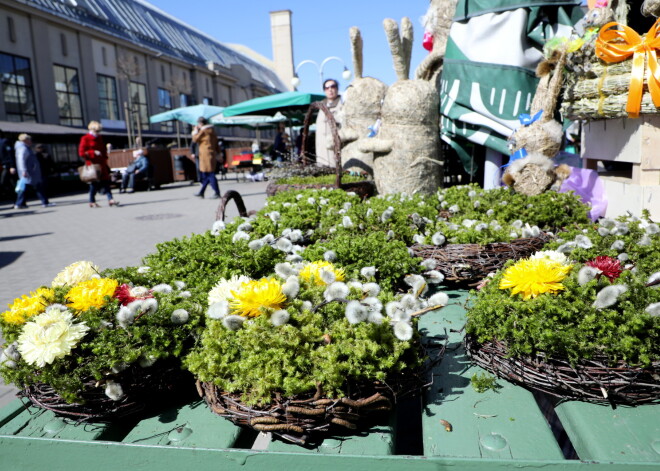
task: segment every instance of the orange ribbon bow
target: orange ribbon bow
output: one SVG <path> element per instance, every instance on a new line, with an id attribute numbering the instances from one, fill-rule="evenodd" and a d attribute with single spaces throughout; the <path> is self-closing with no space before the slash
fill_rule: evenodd
<path id="1" fill-rule="evenodd" d="M 633 56 L 629 93 L 626 110 L 630 118 L 638 118 L 640 113 L 643 91 L 643 86 L 645 71 L 645 63 L 648 63 L 650 74 L 648 80 L 648 88 L 655 106 L 660 108 L 660 69 L 658 65 L 656 49 L 660 49 L 660 39 L 657 35 L 660 24 L 660 19 L 651 27 L 644 39 L 631 28 L 614 22 L 609 23 L 602 27 L 596 41 L 595 49 L 597 57 L 609 63 L 615 63 L 623 61 Z"/>

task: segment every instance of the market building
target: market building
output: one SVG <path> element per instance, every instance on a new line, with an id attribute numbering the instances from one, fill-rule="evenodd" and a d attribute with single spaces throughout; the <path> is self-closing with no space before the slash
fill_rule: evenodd
<path id="1" fill-rule="evenodd" d="M 284 91 L 289 88 L 274 70 L 287 70 L 287 65 L 278 65 L 244 46 L 224 44 L 141 0 L 5 0 L 0 6 L 0 75 L 2 83 L 0 98 L 0 129 L 10 135 L 26 132 L 32 134 L 37 142 L 47 143 L 56 162 L 78 164 L 76 145 L 90 119 L 102 122 L 105 139 L 116 148 L 127 147 L 129 134 L 141 136 L 143 145 L 155 140 L 164 145 L 176 138 L 177 131 L 175 122 L 149 124 L 149 116 L 178 107 L 202 103 L 220 106 L 226 106 L 252 98 Z M 251 131 L 225 128 L 220 133 L 229 140 L 251 139 Z M 290 11 L 272 13 L 271 18 L 277 17 L 278 28 L 273 27 L 273 34 L 290 26 Z"/>

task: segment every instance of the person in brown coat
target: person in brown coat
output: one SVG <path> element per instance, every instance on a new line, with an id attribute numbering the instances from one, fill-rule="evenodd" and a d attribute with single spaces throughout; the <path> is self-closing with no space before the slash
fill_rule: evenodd
<path id="1" fill-rule="evenodd" d="M 216 162 L 216 157 L 219 151 L 218 139 L 213 127 L 206 118 L 200 117 L 192 133 L 193 142 L 197 144 L 197 153 L 199 160 L 199 165 L 200 181 L 202 186 L 199 192 L 194 195 L 204 199 L 204 192 L 209 183 L 214 192 L 211 198 L 219 198 L 220 194 L 218 184 L 215 176 Z"/>

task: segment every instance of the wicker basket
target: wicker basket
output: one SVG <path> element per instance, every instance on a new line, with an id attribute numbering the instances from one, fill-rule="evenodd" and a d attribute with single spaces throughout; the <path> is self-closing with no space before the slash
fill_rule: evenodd
<path id="1" fill-rule="evenodd" d="M 213 383 L 197 381 L 197 391 L 209 406 L 212 412 L 231 421 L 235 424 L 248 427 L 261 432 L 270 432 L 286 441 L 301 445 L 306 445 L 328 436 L 352 434 L 368 426 L 391 411 L 397 400 L 420 391 L 433 382 L 432 370 L 442 359 L 446 347 L 446 343 L 427 345 L 421 349 L 428 358 L 421 369 L 398 374 L 383 382 L 378 381 L 349 384 L 347 396 L 340 398 L 332 398 L 324 397 L 319 389 L 316 393 L 287 398 L 276 395 L 269 406 L 247 406 L 242 402 L 240 393 L 231 394 L 220 391 Z"/>
<path id="2" fill-rule="evenodd" d="M 80 396 L 84 399 L 79 403 L 68 403 L 49 385 L 41 383 L 26 386 L 16 394 L 20 397 L 27 399 L 34 406 L 52 411 L 58 415 L 81 422 L 112 422 L 147 411 L 157 410 L 190 398 L 194 395 L 194 389 L 188 386 L 192 378 L 190 373 L 181 369 L 179 362 L 159 361 L 149 368 L 133 366 L 112 377 L 107 378 L 121 384 L 124 395 L 120 400 L 114 401 L 105 394 L 105 382 L 92 379 L 85 382 Z"/>
<path id="3" fill-rule="evenodd" d="M 613 365 L 604 358 L 584 359 L 573 365 L 566 359 L 548 357 L 542 354 L 514 358 L 510 357 L 505 343 L 493 340 L 479 345 L 471 335 L 465 335 L 465 346 L 474 363 L 500 377 L 530 389 L 540 391 L 562 399 L 611 404 L 640 405 L 660 401 L 660 361 L 647 368 L 630 367 L 621 361 Z"/>
<path id="4" fill-rule="evenodd" d="M 539 250 L 550 240 L 551 236 L 543 233 L 536 237 L 515 239 L 510 242 L 496 242 L 483 245 L 477 244 L 449 244 L 445 246 L 426 245 L 414 244 L 411 248 L 415 256 L 425 259 L 433 259 L 437 262 L 436 269 L 444 275 L 446 281 L 461 284 L 475 285 L 490 273 L 498 270 L 509 260 L 516 260 L 527 257 Z"/>

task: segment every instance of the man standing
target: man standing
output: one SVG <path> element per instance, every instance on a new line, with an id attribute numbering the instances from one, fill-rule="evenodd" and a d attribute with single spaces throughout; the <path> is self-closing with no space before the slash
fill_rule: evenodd
<path id="1" fill-rule="evenodd" d="M 333 144 L 333 138 L 330 125 L 324 112 L 319 111 L 316 122 L 316 164 L 320 166 L 328 166 L 334 168 L 336 167 L 336 160 L 334 151 L 332 150 Z M 333 115 L 338 127 L 341 120 L 340 116 L 342 107 L 341 98 L 338 92 L 338 82 L 333 79 L 328 79 L 322 84 L 326 98 L 322 101 Z"/>
<path id="2" fill-rule="evenodd" d="M 32 144 L 31 136 L 24 133 L 18 136 L 18 140 L 15 145 L 16 166 L 20 185 L 14 209 L 26 209 L 25 198 L 25 193 L 28 186 L 32 186 L 40 199 L 43 207 L 50 207 L 56 204 L 50 203 L 45 195 L 43 184 L 42 176 L 38 160 L 31 148 Z"/>
<path id="3" fill-rule="evenodd" d="M 11 198 L 13 199 L 15 195 L 14 189 L 16 185 L 17 178 L 16 173 L 16 164 L 13 150 L 11 146 L 10 141 L 3 136 L 2 130 L 0 130 L 0 162 L 2 166 L 2 172 L 0 176 L 0 194 L 5 193 Z"/>

